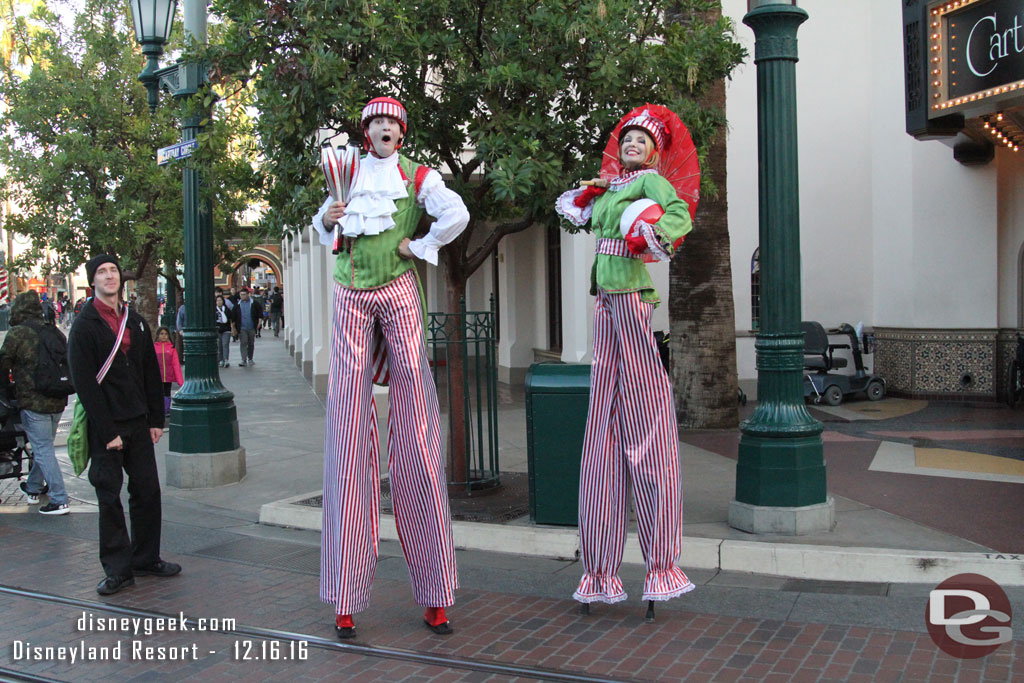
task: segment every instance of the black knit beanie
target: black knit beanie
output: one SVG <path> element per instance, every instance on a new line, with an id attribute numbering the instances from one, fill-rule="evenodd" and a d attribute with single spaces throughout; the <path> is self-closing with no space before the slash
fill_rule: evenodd
<path id="1" fill-rule="evenodd" d="M 115 256 L 107 254 L 99 254 L 86 263 L 87 280 L 89 285 L 93 287 L 93 282 L 96 271 L 102 265 L 108 263 L 113 263 L 117 268 L 123 283 L 123 272 L 119 263 Z"/>

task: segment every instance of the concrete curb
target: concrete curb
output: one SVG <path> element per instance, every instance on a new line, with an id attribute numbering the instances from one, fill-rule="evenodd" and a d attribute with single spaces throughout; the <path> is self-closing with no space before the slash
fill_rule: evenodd
<path id="1" fill-rule="evenodd" d="M 686 536 L 683 541 L 682 566 L 686 568 L 721 570 L 791 578 L 834 581 L 900 583 L 938 583 L 961 572 L 982 574 L 1003 586 L 1024 586 L 1024 556 L 992 553 L 964 553 L 776 543 L 764 541 L 742 541 Z M 456 548 L 510 553 L 553 559 L 575 559 L 579 553 L 576 528 L 508 525 L 453 521 L 453 534 Z M 261 506 L 259 522 L 264 524 L 320 531 L 322 527 L 321 509 L 295 504 L 320 494 L 316 491 Z M 644 564 L 636 535 L 629 534 L 622 561 L 634 564 Z M 392 515 L 381 515 L 380 534 L 382 540 L 399 540 Z"/>

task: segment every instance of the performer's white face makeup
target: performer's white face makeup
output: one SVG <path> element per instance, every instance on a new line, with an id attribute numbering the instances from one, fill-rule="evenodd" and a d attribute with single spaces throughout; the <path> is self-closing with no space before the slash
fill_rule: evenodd
<path id="1" fill-rule="evenodd" d="M 377 157 L 386 158 L 395 152 L 403 137 L 401 125 L 397 120 L 386 116 L 377 116 L 370 120 L 367 129 L 373 152 Z"/>
<path id="2" fill-rule="evenodd" d="M 620 160 L 627 169 L 633 170 L 640 167 L 647 159 L 654 146 L 652 138 L 644 131 L 638 128 L 634 128 L 627 131 L 620 137 L 619 146 Z"/>

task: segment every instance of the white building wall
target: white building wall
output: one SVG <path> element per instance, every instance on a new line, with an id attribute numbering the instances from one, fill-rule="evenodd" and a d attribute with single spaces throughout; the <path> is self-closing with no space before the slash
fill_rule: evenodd
<path id="1" fill-rule="evenodd" d="M 997 150 L 997 161 L 999 172 L 997 187 L 1000 209 L 998 220 L 998 326 L 1004 328 L 1024 328 L 1024 251 L 1024 183 L 1020 182 L 1024 175 L 1024 155 L 1003 150 Z"/>
<path id="2" fill-rule="evenodd" d="M 534 362 L 534 348 L 546 348 L 547 312 L 546 240 L 543 226 L 534 226 L 526 230 L 503 238 L 498 247 L 499 277 L 499 290 L 502 301 L 499 309 L 500 335 L 498 346 L 498 380 L 504 382 L 522 382 L 527 368 Z"/>
<path id="3" fill-rule="evenodd" d="M 952 159 L 952 150 L 940 143 L 922 142 L 915 146 L 912 193 L 914 203 L 913 266 L 913 283 L 914 309 L 912 315 L 900 322 L 902 326 L 926 328 L 995 328 L 997 319 L 997 219 L 996 165 L 992 163 L 979 167 L 965 167 Z M 890 295 L 898 296 L 898 291 L 887 287 L 883 280 L 877 284 Z"/>
<path id="4" fill-rule="evenodd" d="M 591 270 L 595 248 L 595 240 L 592 234 L 584 233 L 573 235 L 563 231 L 561 235 L 560 250 L 561 255 L 563 340 L 561 361 L 568 363 L 590 363 L 592 356 L 593 297 L 589 295 Z"/>

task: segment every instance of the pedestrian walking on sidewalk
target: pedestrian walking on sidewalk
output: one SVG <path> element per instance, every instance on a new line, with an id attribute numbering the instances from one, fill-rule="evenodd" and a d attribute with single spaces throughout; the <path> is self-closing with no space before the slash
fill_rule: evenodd
<path id="1" fill-rule="evenodd" d="M 229 367 L 229 360 L 232 331 L 232 313 L 223 296 L 218 294 L 215 299 L 215 321 L 218 344 L 218 360 L 220 367 L 225 368 Z"/>
<path id="2" fill-rule="evenodd" d="M 116 257 L 102 253 L 86 264 L 88 281 L 96 293 L 76 319 L 69 336 L 68 351 L 74 385 L 88 417 L 90 463 L 88 479 L 96 491 L 99 509 L 99 556 L 106 576 L 95 588 L 102 595 L 112 594 L 134 584 L 135 575 L 174 576 L 181 571 L 180 565 L 160 559 L 161 516 L 161 494 L 153 445 L 162 437 L 164 421 L 162 381 L 149 326 L 139 314 L 129 311 L 121 298 L 121 269 Z M 132 532 L 129 536 L 120 496 L 125 472 L 128 476 L 129 508 Z"/>
<path id="3" fill-rule="evenodd" d="M 69 513 L 69 500 L 54 449 L 54 441 L 60 418 L 66 406 L 70 388 L 56 391 L 41 384 L 47 381 L 39 371 L 39 363 L 57 366 L 60 359 L 50 356 L 49 360 L 41 357 L 41 353 L 59 353 L 60 349 L 66 349 L 66 340 L 59 329 L 44 322 L 43 310 L 38 294 L 30 289 L 16 297 L 11 308 L 10 321 L 11 326 L 0 348 L 0 377 L 6 379 L 13 369 L 15 396 L 20 409 L 21 423 L 33 452 L 33 464 L 27 480 L 19 485 L 31 506 L 39 503 L 39 495 L 49 493 L 49 502 L 38 509 L 41 514 L 62 515 Z"/>
<path id="4" fill-rule="evenodd" d="M 337 633 L 341 639 L 354 636 L 353 614 L 367 610 L 378 547 L 379 467 L 377 423 L 372 390 L 371 345 L 377 330 L 384 336 L 390 368 L 388 462 L 396 522 L 417 605 L 425 607 L 424 623 L 437 634 L 452 633 L 444 608 L 453 605 L 457 574 L 443 461 L 436 389 L 427 360 L 424 335 L 425 312 L 414 257 L 436 265 L 438 249 L 458 237 L 470 219 L 461 197 L 446 187 L 439 173 L 398 154 L 407 130 L 406 110 L 397 100 L 383 97 L 372 99 L 362 110 L 361 121 L 367 151 L 353 180 L 348 204 L 328 198 L 312 221 L 325 246 L 334 244 L 332 232 L 337 227 L 341 242 L 334 272 L 333 329 L 329 371 L 325 449 L 320 599 L 335 606 Z M 424 237 L 411 240 L 424 210 L 436 219 Z"/>
<path id="5" fill-rule="evenodd" d="M 272 328 L 275 337 L 279 336 L 282 318 L 284 297 L 279 286 L 275 286 L 269 301 L 269 310 Z"/>
<path id="6" fill-rule="evenodd" d="M 174 341 L 180 362 L 185 362 L 184 349 L 184 328 L 186 324 L 186 320 L 187 312 L 185 300 L 185 294 L 184 290 L 180 290 L 181 302 L 177 310 L 175 317 L 175 337 Z"/>
<path id="7" fill-rule="evenodd" d="M 254 364 L 253 358 L 255 335 L 262 323 L 263 311 L 259 303 L 251 299 L 248 288 L 244 287 L 239 291 L 239 301 L 231 312 L 236 329 L 238 333 L 241 359 L 239 366 L 244 367 Z"/>
<path id="8" fill-rule="evenodd" d="M 573 597 L 585 605 L 594 602 L 614 603 L 627 598 L 619 573 L 627 531 L 627 488 L 631 483 L 638 521 L 638 533 L 647 571 L 643 589 L 643 601 L 662 601 L 684 594 L 695 587 L 676 564 L 682 545 L 682 499 L 678 457 L 678 437 L 671 383 L 661 360 L 649 319 L 659 300 L 643 260 L 668 260 L 692 226 L 689 205 L 677 195 L 677 188 L 658 172 L 662 164 L 694 149 L 688 131 L 669 109 L 648 106 L 632 111 L 620 121 L 605 152 L 602 174 L 586 188 L 568 191 L 557 199 L 557 212 L 580 228 L 590 221 L 597 240 L 591 294 L 596 295 L 591 389 L 581 465 L 579 511 L 581 558 L 585 572 Z M 653 619 L 653 602 L 649 602 L 649 616 Z"/>

